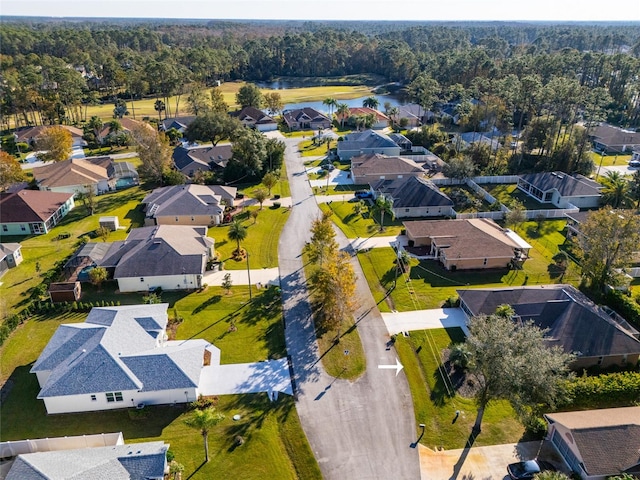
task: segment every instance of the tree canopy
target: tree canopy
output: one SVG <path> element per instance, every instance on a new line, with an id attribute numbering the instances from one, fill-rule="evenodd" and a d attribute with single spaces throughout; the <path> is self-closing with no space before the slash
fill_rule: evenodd
<path id="1" fill-rule="evenodd" d="M 71 154 L 72 150 L 73 141 L 71 133 L 65 128 L 60 126 L 53 126 L 45 129 L 36 140 L 36 146 L 40 151 L 37 156 L 41 161 L 62 161 L 68 159 Z"/>
<path id="2" fill-rule="evenodd" d="M 0 192 L 5 190 L 9 186 L 14 183 L 22 181 L 24 178 L 24 174 L 19 163 L 15 157 L 4 151 L 0 151 Z"/>

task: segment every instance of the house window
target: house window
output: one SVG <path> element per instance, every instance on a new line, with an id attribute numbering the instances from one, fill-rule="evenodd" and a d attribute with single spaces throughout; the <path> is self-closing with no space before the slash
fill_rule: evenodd
<path id="1" fill-rule="evenodd" d="M 8 229 L 7 225 L 2 225 L 2 229 L 5 233 L 6 231 L 7 233 Z"/>
<path id="2" fill-rule="evenodd" d="M 26 231 L 26 229 L 25 225 L 22 224 L 21 226 L 21 230 L 24 231 Z"/>
<path id="3" fill-rule="evenodd" d="M 602 356 L 598 357 L 598 360 L 597 365 L 599 365 L 599 366 L 603 364 L 603 360 L 604 358 L 605 357 Z"/>
<path id="4" fill-rule="evenodd" d="M 97 400 L 96 395 L 92 394 L 91 397 L 91 401 L 95 401 Z"/>
<path id="5" fill-rule="evenodd" d="M 177 222 L 179 221 L 179 217 L 176 216 L 175 219 L 176 223 Z"/>
<path id="6" fill-rule="evenodd" d="M 140 277 L 140 281 L 143 282 L 144 282 L 144 277 Z"/>
<path id="7" fill-rule="evenodd" d="M 122 402 L 123 401 L 123 397 L 122 392 L 110 392 L 105 394 L 108 403 L 118 402 Z"/>
<path id="8" fill-rule="evenodd" d="M 194 216 L 191 216 L 191 221 L 193 222 L 195 220 Z"/>
<path id="9" fill-rule="evenodd" d="M 409 208 L 406 208 L 405 211 L 406 212 L 408 213 L 410 210 Z"/>
<path id="10" fill-rule="evenodd" d="M 487 258 L 485 258 L 483 262 L 483 265 L 487 265 Z"/>

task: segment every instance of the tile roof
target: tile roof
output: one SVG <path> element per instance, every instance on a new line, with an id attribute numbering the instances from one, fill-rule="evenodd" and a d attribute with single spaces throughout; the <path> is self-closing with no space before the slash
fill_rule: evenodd
<path id="1" fill-rule="evenodd" d="M 164 478 L 164 471 L 166 464 L 166 455 L 169 445 L 161 441 L 110 446 L 42 452 L 19 455 L 7 475 L 6 480 L 52 480 L 75 479 L 110 480 L 137 480 L 160 479 Z"/>
<path id="2" fill-rule="evenodd" d="M 82 159 L 70 159 L 39 167 L 33 169 L 33 174 L 35 179 L 39 185 L 50 188 L 77 185 L 96 184 L 100 181 L 109 179 L 107 168 Z"/>
<path id="3" fill-rule="evenodd" d="M 532 173 L 519 176 L 521 179 L 534 186 L 543 192 L 553 190 L 557 190 L 561 196 L 565 197 L 576 196 L 599 196 L 602 185 L 579 174 L 574 176 L 561 172 L 545 172 L 543 173 Z"/>
<path id="4" fill-rule="evenodd" d="M 626 471 L 636 473 L 640 472 L 640 407 L 629 407 L 555 413 L 544 415 L 549 421 L 560 424 L 569 429 L 581 456 L 586 471 L 590 476 L 607 475 L 614 475 Z"/>
<path id="5" fill-rule="evenodd" d="M 406 221 L 403 224 L 409 236 L 414 238 L 429 238 L 440 247 L 444 249 L 445 256 L 449 259 L 458 258 L 462 259 L 475 258 L 513 258 L 515 249 L 522 248 L 519 244 L 507 235 L 507 231 L 498 226 L 492 219 L 476 219 Z"/>
<path id="6" fill-rule="evenodd" d="M 33 366 L 31 372 L 51 372 L 39 393 L 38 398 L 130 390 L 155 391 L 179 388 L 197 387 L 203 362 L 204 350 L 215 348 L 205 340 L 165 341 L 168 303 L 151 305 L 135 305 L 115 307 L 97 307 L 92 309 L 84 323 L 64 324 L 59 327 Z"/>
<path id="7" fill-rule="evenodd" d="M 583 357 L 592 357 L 640 353 L 640 340 L 634 337 L 635 333 L 626 326 L 618 324 L 606 313 L 573 286 L 560 284 L 534 287 L 517 287 L 509 288 L 457 290 L 460 298 L 474 315 L 492 315 L 499 305 L 507 304 L 512 306 L 517 314 L 524 320 L 532 320 L 539 328 L 548 329 L 546 339 L 549 344 L 558 346 L 568 353 L 575 353 Z"/>
<path id="8" fill-rule="evenodd" d="M 412 160 L 404 158 L 379 154 L 371 154 L 356 156 L 351 159 L 352 165 L 351 170 L 354 177 L 360 177 L 366 175 L 396 175 L 400 174 L 415 175 L 421 175 L 425 173 L 422 167 Z"/>
<path id="9" fill-rule="evenodd" d="M 453 201 L 445 194 L 432 182 L 426 179 L 413 176 L 405 178 L 390 180 L 381 180 L 372 186 L 374 191 L 378 191 L 388 197 L 393 198 L 393 208 L 399 208 L 424 207 L 435 206 L 453 206 Z"/>
<path id="10" fill-rule="evenodd" d="M 363 115 L 367 115 L 371 114 L 375 116 L 376 121 L 388 121 L 389 117 L 377 110 L 369 107 L 350 107 L 348 116 Z"/>
<path id="11" fill-rule="evenodd" d="M 38 222 L 45 222 L 63 205 L 71 198 L 73 198 L 73 194 L 69 193 L 61 193 L 32 190 L 21 190 L 14 193 L 0 193 L 0 223 L 15 223 Z"/>
<path id="12" fill-rule="evenodd" d="M 213 239 L 207 236 L 207 227 L 177 226 L 161 225 L 133 229 L 124 242 L 115 242 L 101 262 L 100 266 L 111 267 L 115 266 L 114 279 L 120 278 L 188 274 L 202 274 L 214 243 Z"/>

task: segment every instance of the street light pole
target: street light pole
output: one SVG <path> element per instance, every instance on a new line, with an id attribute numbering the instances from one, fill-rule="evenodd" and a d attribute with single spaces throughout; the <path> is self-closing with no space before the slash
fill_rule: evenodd
<path id="1" fill-rule="evenodd" d="M 249 291 L 250 301 L 252 301 L 252 288 L 250 276 L 249 254 L 249 253 L 247 250 L 247 270 L 249 287 Z"/>

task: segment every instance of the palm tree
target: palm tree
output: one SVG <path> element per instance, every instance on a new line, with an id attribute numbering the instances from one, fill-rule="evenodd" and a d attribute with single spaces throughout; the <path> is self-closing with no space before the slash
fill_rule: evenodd
<path id="1" fill-rule="evenodd" d="M 390 107 L 387 112 L 387 115 L 391 118 L 392 122 L 392 126 L 394 129 L 397 122 L 397 117 L 399 113 L 399 111 L 398 107 L 393 106 L 395 107 Z"/>
<path id="2" fill-rule="evenodd" d="M 393 204 L 392 199 L 388 198 L 383 195 L 379 195 L 376 199 L 374 204 L 373 209 L 375 213 L 380 215 L 380 231 L 384 230 L 384 217 L 385 213 L 390 214 L 394 219 Z"/>
<path id="3" fill-rule="evenodd" d="M 92 116 L 90 120 L 88 121 L 87 126 L 93 132 L 96 139 L 97 142 L 99 137 L 99 136 L 104 124 L 102 120 L 97 116 Z"/>
<path id="4" fill-rule="evenodd" d="M 227 235 L 230 240 L 237 242 L 237 248 L 235 252 L 240 256 L 240 242 L 246 239 L 248 233 L 246 227 L 242 224 L 238 218 L 234 218 L 233 222 L 229 228 Z"/>
<path id="5" fill-rule="evenodd" d="M 225 418 L 223 414 L 216 411 L 212 406 L 203 410 L 197 409 L 194 412 L 193 416 L 185 421 L 185 424 L 190 427 L 200 430 L 204 440 L 205 458 L 205 462 L 209 462 L 208 436 L 209 430 L 221 422 Z"/>
<path id="6" fill-rule="evenodd" d="M 343 103 L 341 103 L 337 105 L 336 109 L 336 113 L 339 118 L 340 122 L 341 128 L 344 127 L 344 123 L 350 112 L 350 108 L 347 104 Z"/>
<path id="7" fill-rule="evenodd" d="M 331 119 L 332 115 L 333 108 L 336 108 L 338 105 L 338 101 L 333 98 L 330 97 L 325 99 L 321 102 L 329 108 L 329 116 Z"/>
<path id="8" fill-rule="evenodd" d="M 363 100 L 363 107 L 369 107 L 367 108 L 377 109 L 379 105 L 379 102 L 377 98 L 373 96 L 370 96 Z"/>
<path id="9" fill-rule="evenodd" d="M 610 205 L 614 208 L 619 208 L 633 205 L 633 201 L 629 183 L 619 171 L 609 171 L 602 180 L 604 187 L 601 192 L 603 201 L 606 205 Z"/>
<path id="10" fill-rule="evenodd" d="M 154 108 L 158 113 L 160 122 L 162 120 L 161 117 L 161 112 L 165 111 L 166 107 L 165 102 L 159 99 L 157 99 L 154 104 Z"/>

